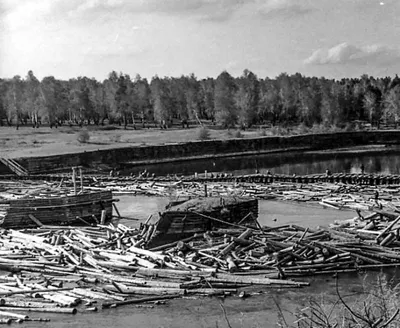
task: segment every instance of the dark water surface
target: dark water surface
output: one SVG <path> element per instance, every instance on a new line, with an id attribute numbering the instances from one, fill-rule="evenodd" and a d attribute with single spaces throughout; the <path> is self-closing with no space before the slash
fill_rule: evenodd
<path id="1" fill-rule="evenodd" d="M 368 150 L 365 148 L 361 148 L 353 150 L 332 150 L 320 152 L 298 152 L 226 158 L 217 158 L 187 162 L 165 163 L 161 165 L 151 165 L 135 167 L 122 171 L 123 175 L 132 173 L 136 175 L 145 169 L 149 172 L 159 175 L 177 174 L 178 175 L 191 175 L 196 172 L 201 173 L 207 170 L 207 172 L 222 172 L 238 174 L 249 174 L 254 173 L 257 168 L 262 174 L 268 171 L 278 174 L 295 174 L 300 175 L 320 173 L 325 173 L 327 168 L 333 173 L 339 172 L 352 173 L 361 173 L 361 164 L 363 164 L 367 173 L 400 174 L 400 147 L 378 147 L 373 150 Z"/>
<path id="2" fill-rule="evenodd" d="M 259 221 L 262 225 L 269 226 L 277 226 L 285 224 L 295 224 L 307 227 L 326 226 L 336 220 L 341 220 L 351 218 L 357 215 L 354 211 L 340 210 L 336 210 L 328 208 L 323 208 L 317 205 L 312 205 L 304 203 L 294 203 L 281 201 L 267 200 L 259 200 Z M 121 220 L 121 223 L 132 226 L 137 226 L 139 222 L 147 219 L 150 214 L 156 214 L 164 209 L 169 202 L 168 198 L 141 196 L 127 196 L 116 196 L 120 200 L 116 204 L 122 216 L 135 218 L 141 221 Z"/>

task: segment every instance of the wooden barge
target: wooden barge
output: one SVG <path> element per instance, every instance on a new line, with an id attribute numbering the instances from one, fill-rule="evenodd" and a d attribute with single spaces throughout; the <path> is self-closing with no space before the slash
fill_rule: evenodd
<path id="1" fill-rule="evenodd" d="M 141 232 L 143 240 L 148 248 L 154 247 L 172 242 L 192 236 L 198 233 L 202 233 L 220 228 L 245 227 L 257 227 L 258 223 L 257 219 L 258 215 L 258 200 L 254 199 L 234 197 L 209 197 L 205 198 L 196 198 L 181 202 L 174 202 L 168 205 L 165 211 L 159 214 L 158 220 L 152 224 L 143 224 L 141 228 Z"/>
<path id="2" fill-rule="evenodd" d="M 84 191 L 76 195 L 72 193 L 49 192 L 44 195 L 27 195 L 16 199 L 0 197 L 0 227 L 5 228 L 15 228 L 36 227 L 42 225 L 85 225 L 97 222 L 111 220 L 112 214 L 113 197 L 111 191 L 106 191 L 94 192 Z"/>

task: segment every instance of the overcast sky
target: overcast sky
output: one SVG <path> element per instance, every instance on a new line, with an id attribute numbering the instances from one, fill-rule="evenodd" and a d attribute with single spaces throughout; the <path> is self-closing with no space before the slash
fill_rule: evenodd
<path id="1" fill-rule="evenodd" d="M 282 72 L 338 78 L 359 76 L 365 73 L 374 76 L 394 75 L 400 71 L 400 0 L 165 0 L 0 0 L 0 77 L 25 76 L 30 69 L 39 78 L 50 75 L 63 79 L 80 76 L 94 77 L 102 81 L 113 70 L 134 76 L 138 74 L 149 79 L 156 74 L 160 76 L 177 76 L 193 73 L 200 78 L 215 77 L 224 70 L 238 77 L 247 67 L 261 78 L 277 76 Z"/>

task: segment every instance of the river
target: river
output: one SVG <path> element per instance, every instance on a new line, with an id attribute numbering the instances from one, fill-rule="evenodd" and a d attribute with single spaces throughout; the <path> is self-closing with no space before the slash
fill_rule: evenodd
<path id="1" fill-rule="evenodd" d="M 310 286 L 299 289 L 277 289 L 262 287 L 249 288 L 250 298 L 241 298 L 234 296 L 223 298 L 212 297 L 186 298 L 168 301 L 165 305 L 156 305 L 151 308 L 128 305 L 117 308 L 100 310 L 96 313 L 79 312 L 75 315 L 42 315 L 52 319 L 50 323 L 40 323 L 41 327 L 95 327 L 99 328 L 120 327 L 147 327 L 151 328 L 170 327 L 234 327 L 277 327 L 278 317 L 278 305 L 283 311 L 289 323 L 294 322 L 293 312 L 308 305 L 308 298 L 313 297 L 318 301 L 323 298 L 325 302 L 336 300 L 336 278 L 330 275 L 305 278 L 301 280 L 310 282 Z M 272 170 L 277 173 L 302 174 L 325 172 L 327 166 L 333 171 L 357 172 L 362 163 L 368 172 L 391 173 L 399 173 L 399 151 L 388 153 L 380 151 L 377 155 L 369 152 L 337 154 L 331 152 L 322 154 L 318 153 L 260 156 L 249 158 L 212 160 L 188 163 L 165 165 L 161 167 L 147 167 L 148 171 L 160 174 L 174 173 L 179 174 L 192 174 L 203 170 L 239 173 L 253 173 L 254 169 L 265 170 Z M 324 226 L 335 220 L 351 218 L 355 216 L 355 212 L 325 209 L 316 205 L 302 204 L 268 200 L 261 200 L 259 204 L 259 220 L 262 225 L 273 226 L 288 224 L 294 224 L 311 227 Z M 119 196 L 117 205 L 122 215 L 138 219 L 138 221 L 122 221 L 125 225 L 135 226 L 152 214 L 162 210 L 169 200 L 165 198 L 157 198 L 142 196 Z M 367 274 L 340 274 L 339 279 L 339 290 L 342 295 L 354 294 L 361 295 L 362 286 L 369 285 L 376 281 L 377 273 L 371 272 Z M 387 269 L 383 274 L 389 279 L 395 277 L 397 282 L 397 271 Z M 39 323 L 23 323 L 24 327 L 38 327 Z M 224 308 L 226 312 L 229 324 L 222 313 Z"/>
<path id="2" fill-rule="evenodd" d="M 180 175 L 193 175 L 195 172 L 200 173 L 205 171 L 210 172 L 217 172 L 232 173 L 237 175 L 254 173 L 256 169 L 261 173 L 271 172 L 277 174 L 301 175 L 323 173 L 328 169 L 333 173 L 361 173 L 361 165 L 364 165 L 366 173 L 400 174 L 400 148 L 396 146 L 389 147 L 381 146 L 372 147 L 368 146 L 355 149 L 338 149 L 334 150 L 282 153 L 235 157 L 221 158 L 216 158 L 186 162 L 165 163 L 161 165 L 150 165 L 127 168 L 121 174 L 128 174 L 132 173 L 136 175 L 145 169 L 150 173 L 161 175 L 175 174 Z"/>

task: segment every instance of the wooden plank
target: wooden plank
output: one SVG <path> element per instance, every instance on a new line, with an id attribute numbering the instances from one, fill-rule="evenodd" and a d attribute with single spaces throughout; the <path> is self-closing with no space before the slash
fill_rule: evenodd
<path id="1" fill-rule="evenodd" d="M 29 214 L 28 217 L 40 227 L 44 226 L 43 225 L 43 223 L 34 216 L 35 215 Z"/>

